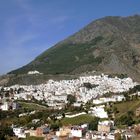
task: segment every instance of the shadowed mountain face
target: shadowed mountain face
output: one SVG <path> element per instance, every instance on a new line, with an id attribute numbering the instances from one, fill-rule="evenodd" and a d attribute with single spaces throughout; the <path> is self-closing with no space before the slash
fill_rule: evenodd
<path id="1" fill-rule="evenodd" d="M 94 71 L 92 70 L 108 73 L 114 73 L 119 74 L 123 73 L 127 74 L 138 81 L 140 77 L 140 16 L 136 15 L 137 16 L 125 17 L 106 17 L 95 21 L 91 23 L 81 30 L 63 41 L 60 42 L 51 48 L 49 49 L 39 56 L 33 61 L 27 65 L 9 73 L 16 74 L 24 74 L 32 70 L 37 70 L 45 74 L 50 74 L 54 75 L 59 74 L 74 74 L 81 73 L 87 71 Z"/>

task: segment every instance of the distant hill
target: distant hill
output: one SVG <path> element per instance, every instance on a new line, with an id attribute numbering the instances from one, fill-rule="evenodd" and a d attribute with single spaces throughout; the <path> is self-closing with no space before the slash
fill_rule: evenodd
<path id="1" fill-rule="evenodd" d="M 36 58 L 35 60 L 19 69 L 10 72 L 9 74 L 25 74 L 29 71 L 36 70 L 42 73 L 47 74 L 55 75 L 62 74 L 77 74 L 82 73 L 88 71 L 98 71 L 106 73 L 126 74 L 139 81 L 140 77 L 140 18 L 139 14 L 134 16 L 126 17 L 107 17 L 94 21 L 73 35 L 64 40 L 47 50 Z"/>

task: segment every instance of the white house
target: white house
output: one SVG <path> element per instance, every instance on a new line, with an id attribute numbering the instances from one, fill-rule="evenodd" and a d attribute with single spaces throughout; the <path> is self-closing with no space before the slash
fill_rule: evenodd
<path id="1" fill-rule="evenodd" d="M 109 120 L 111 121 L 107 120 L 106 120 L 101 122 L 99 120 L 98 125 L 98 131 L 101 132 L 108 132 L 108 134 L 111 130 L 112 128 L 113 130 L 114 125 L 114 121 Z"/>
<path id="2" fill-rule="evenodd" d="M 19 138 L 26 138 L 26 135 L 23 128 L 13 128 L 13 131 L 15 135 Z"/>
<path id="3" fill-rule="evenodd" d="M 95 116 L 101 118 L 108 118 L 108 114 L 107 113 L 104 109 L 104 105 L 101 106 L 91 107 L 91 111 L 88 112 Z"/>
<path id="4" fill-rule="evenodd" d="M 4 102 L 4 104 L 0 106 L 1 110 L 6 111 L 8 111 L 9 107 L 9 106 L 8 102 Z"/>
<path id="5" fill-rule="evenodd" d="M 34 71 L 30 71 L 28 72 L 29 76 L 31 74 L 41 74 L 39 71 L 35 70 Z"/>
<path id="6" fill-rule="evenodd" d="M 77 137 L 81 138 L 82 136 L 82 130 L 73 128 L 72 130 L 71 128 L 71 137 Z"/>

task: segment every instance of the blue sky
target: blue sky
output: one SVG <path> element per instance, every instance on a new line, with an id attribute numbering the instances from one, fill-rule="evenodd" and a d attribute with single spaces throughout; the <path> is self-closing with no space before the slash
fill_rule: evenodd
<path id="1" fill-rule="evenodd" d="M 137 14 L 140 14 L 140 0 L 0 0 L 0 60 L 0 74 L 4 74 L 12 70 L 22 66 L 28 63 L 45 50 L 77 31 L 92 21 L 99 18 L 106 16 L 129 16 Z"/>

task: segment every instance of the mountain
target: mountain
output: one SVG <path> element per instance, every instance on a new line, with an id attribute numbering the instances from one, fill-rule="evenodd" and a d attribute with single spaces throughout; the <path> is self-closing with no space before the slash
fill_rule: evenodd
<path id="1" fill-rule="evenodd" d="M 19 69 L 10 72 L 9 74 L 26 74 L 28 71 L 37 70 L 42 73 L 47 74 L 55 75 L 62 74 L 73 74 L 71 75 L 82 73 L 88 71 L 98 71 L 111 74 L 113 73 L 118 74 L 126 74 L 139 81 L 140 75 L 140 18 L 139 14 L 134 16 L 124 17 L 106 17 L 92 22 L 88 25 L 73 35 L 62 41 L 58 43 L 54 46 L 47 50 L 36 58 L 35 60 Z"/>

